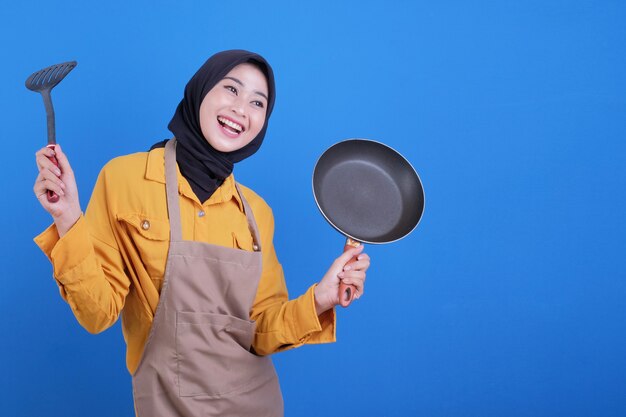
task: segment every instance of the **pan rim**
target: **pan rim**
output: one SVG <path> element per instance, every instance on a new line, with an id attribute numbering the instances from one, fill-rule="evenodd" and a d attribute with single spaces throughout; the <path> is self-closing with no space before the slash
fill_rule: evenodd
<path id="1" fill-rule="evenodd" d="M 362 138 L 348 138 L 335 143 L 326 149 L 318 158 L 314 166 L 313 173 L 311 179 L 311 185 L 314 199 L 319 211 L 330 225 L 336 230 L 344 236 L 363 243 L 372 244 L 376 245 L 381 244 L 393 243 L 403 239 L 414 231 L 420 223 L 423 218 L 426 207 L 426 196 L 421 178 L 418 173 L 408 159 L 394 148 L 382 142 L 370 139 Z M 328 151 L 334 147 L 349 141 L 358 141 L 375 143 L 376 144 L 389 149 L 401 157 L 408 165 L 416 176 L 418 180 L 422 193 L 422 197 L 423 201 L 421 213 L 414 226 L 396 239 L 380 241 L 371 241 L 360 239 L 357 237 L 347 233 L 339 228 L 326 214 L 319 203 L 315 190 L 315 175 L 320 161 Z"/>

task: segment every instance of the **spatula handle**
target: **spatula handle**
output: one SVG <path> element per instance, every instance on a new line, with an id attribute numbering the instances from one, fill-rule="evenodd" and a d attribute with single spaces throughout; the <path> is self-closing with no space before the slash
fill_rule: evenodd
<path id="1" fill-rule="evenodd" d="M 342 281 L 339 286 L 339 299 L 341 307 L 346 307 L 351 304 L 353 300 L 356 293 L 356 286 L 352 285 L 344 284 Z M 346 243 L 344 247 L 344 252 L 361 245 L 361 242 L 355 240 L 347 237 Z M 346 265 L 356 260 L 356 256 L 353 256 L 346 264 Z"/>
<path id="2" fill-rule="evenodd" d="M 54 192 L 50 190 L 47 190 L 47 198 L 48 202 L 53 203 L 59 202 L 58 201 L 60 197 L 59 196 L 59 195 Z M 58 167 L 58 162 L 55 156 L 51 156 L 47 158 L 54 163 L 54 165 Z M 54 144 L 50 144 L 46 146 L 54 151 L 55 146 Z"/>
<path id="3" fill-rule="evenodd" d="M 51 97 L 51 92 L 49 89 L 45 89 L 40 92 L 42 96 L 44 103 L 46 113 L 47 123 L 47 132 L 48 144 L 52 145 L 52 149 L 54 148 L 53 144 L 56 144 L 55 121 L 55 113 L 54 108 Z"/>

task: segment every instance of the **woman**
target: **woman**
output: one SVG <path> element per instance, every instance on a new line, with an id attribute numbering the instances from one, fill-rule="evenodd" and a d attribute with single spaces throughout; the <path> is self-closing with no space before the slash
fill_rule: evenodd
<path id="1" fill-rule="evenodd" d="M 302 296 L 289 301 L 283 274 L 273 247 L 273 216 L 270 208 L 256 193 L 234 181 L 233 164 L 256 153 L 263 140 L 275 98 L 273 70 L 262 56 L 242 50 L 220 52 L 208 59 L 187 84 L 184 95 L 169 126 L 175 138 L 148 151 L 120 157 L 109 162 L 100 173 L 84 217 L 81 212 L 76 184 L 70 164 L 61 147 L 40 149 L 35 157 L 40 171 L 33 190 L 42 205 L 52 216 L 55 223 L 34 240 L 51 260 L 62 297 L 68 302 L 79 322 L 90 332 L 101 332 L 113 324 L 122 311 L 122 327 L 127 346 L 127 367 L 132 375 L 136 413 L 140 416 L 191 416 L 195 415 L 244 416 L 283 415 L 282 398 L 273 366 L 267 355 L 309 343 L 322 343 L 335 341 L 334 306 L 338 304 L 339 281 L 357 286 L 357 297 L 362 294 L 369 257 L 358 247 L 341 254 L 332 264 L 325 275 Z M 60 195 L 58 203 L 47 202 L 47 189 Z M 59 168 L 49 161 L 49 157 L 57 157 Z M 355 255 L 358 259 L 345 265 Z"/>

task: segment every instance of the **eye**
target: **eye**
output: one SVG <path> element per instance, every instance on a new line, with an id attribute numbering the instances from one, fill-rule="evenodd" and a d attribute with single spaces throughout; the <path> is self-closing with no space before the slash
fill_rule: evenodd
<path id="1" fill-rule="evenodd" d="M 238 90 L 233 86 L 229 85 L 226 85 L 223 87 L 232 93 L 234 93 L 236 95 L 238 94 Z"/>
<path id="2" fill-rule="evenodd" d="M 253 105 L 258 107 L 260 108 L 264 108 L 265 106 L 263 102 L 257 100 L 252 102 Z"/>

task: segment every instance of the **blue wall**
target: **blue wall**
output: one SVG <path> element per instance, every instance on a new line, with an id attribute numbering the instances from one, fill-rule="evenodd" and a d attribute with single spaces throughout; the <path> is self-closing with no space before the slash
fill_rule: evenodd
<path id="1" fill-rule="evenodd" d="M 130 380 L 124 365 L 124 346 L 119 325 L 95 337 L 79 326 L 58 294 L 48 262 L 31 240 L 51 222 L 33 196 L 34 152 L 45 143 L 45 118 L 41 98 L 23 87 L 29 73 L 53 63 L 74 59 L 80 64 L 54 91 L 58 139 L 73 162 L 84 206 L 101 165 L 114 156 L 143 150 L 169 135 L 166 127 L 188 79 L 210 54 L 223 49 L 242 48 L 260 52 L 273 64 L 277 76 L 278 99 L 265 144 L 259 153 L 236 168 L 237 179 L 263 195 L 276 212 L 276 248 L 286 271 L 291 295 L 298 295 L 321 276 L 342 247 L 342 237 L 324 222 L 314 203 L 309 182 L 316 158 L 332 143 L 352 136 L 381 140 L 402 152 L 418 170 L 426 188 L 427 208 L 421 224 L 410 237 L 392 245 L 367 247 L 372 259 L 365 298 L 339 313 L 338 344 L 306 347 L 275 356 L 289 416 L 626 416 L 626 191 L 626 24 L 626 5 L 620 1 L 373 1 L 336 2 L 244 1 L 234 2 L 190 1 L 74 2 L 60 0 L 7 2 L 0 4 L 2 160 L 1 190 L 3 288 L 0 292 L 1 414 L 9 416 L 133 416 Z"/>

